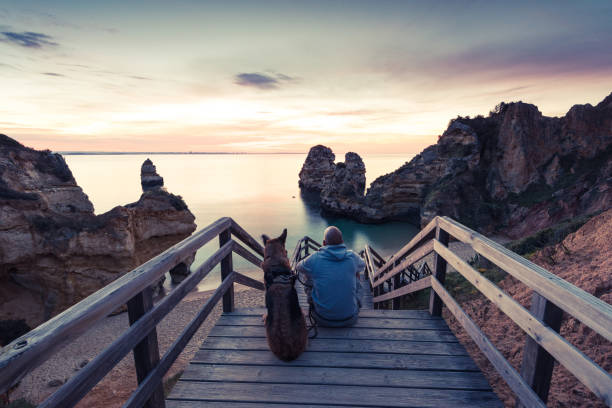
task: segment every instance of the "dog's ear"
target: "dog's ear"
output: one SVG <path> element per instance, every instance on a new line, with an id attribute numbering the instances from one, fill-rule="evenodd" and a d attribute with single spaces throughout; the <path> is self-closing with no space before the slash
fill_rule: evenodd
<path id="1" fill-rule="evenodd" d="M 266 234 L 262 234 L 262 236 L 263 244 L 266 245 L 267 241 L 271 240 L 270 239 Z"/>
<path id="2" fill-rule="evenodd" d="M 285 228 L 279 238 L 278 238 L 282 243 L 284 245 L 286 240 L 287 234 L 287 229 Z"/>

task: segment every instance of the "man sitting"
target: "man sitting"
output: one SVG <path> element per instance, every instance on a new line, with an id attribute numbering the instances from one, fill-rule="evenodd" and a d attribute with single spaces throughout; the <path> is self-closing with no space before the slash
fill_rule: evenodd
<path id="1" fill-rule="evenodd" d="M 297 271 L 305 275 L 307 279 L 305 285 L 314 318 L 318 325 L 328 327 L 344 327 L 353 325 L 357 321 L 360 306 L 361 286 L 359 279 L 359 273 L 365 269 L 365 262 L 356 254 L 344 245 L 341 231 L 336 226 L 329 226 L 324 233 L 323 246 L 315 253 L 298 263 L 296 267 Z"/>

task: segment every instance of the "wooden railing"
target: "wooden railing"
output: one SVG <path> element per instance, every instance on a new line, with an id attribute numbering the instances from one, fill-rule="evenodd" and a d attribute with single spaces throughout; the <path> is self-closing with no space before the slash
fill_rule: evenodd
<path id="1" fill-rule="evenodd" d="M 608 340 L 612 342 L 612 306 L 472 230 L 447 217 L 436 217 L 399 251 L 385 262 L 367 245 L 364 252 L 366 267 L 370 282 L 375 291 L 373 301 L 377 304 L 431 287 L 429 310 L 432 315 L 441 316 L 443 304 L 452 313 L 516 395 L 518 401 L 517 406 L 544 407 L 547 399 L 555 359 L 608 405 L 612 405 L 612 376 L 558 334 L 564 310 Z M 447 264 L 451 265 L 489 300 L 514 321 L 527 334 L 523 352 L 523 361 L 520 375 L 508 362 L 444 287 Z M 468 244 L 478 253 L 529 287 L 534 290 L 531 311 L 527 310 L 463 260 L 448 247 L 450 237 Z M 381 295 L 376 293 L 385 281 L 396 277 L 401 271 L 433 252 L 433 274 L 424 278 Z"/>
<path id="2" fill-rule="evenodd" d="M 237 283 L 263 290 L 263 283 L 245 276 L 233 270 L 232 253 L 236 253 L 260 268 L 261 260 L 257 255 L 263 256 L 263 247 L 231 218 L 221 218 L 128 273 L 6 346 L 0 350 L 0 392 L 4 392 L 16 384 L 26 375 L 49 358 L 64 345 L 82 334 L 110 313 L 127 303 L 130 327 L 123 332 L 105 349 L 54 393 L 41 403 L 38 407 L 73 407 L 124 357 L 133 350 L 138 381 L 139 385 L 123 407 L 165 407 L 162 379 L 165 374 L 218 302 L 223 298 L 223 311 L 232 311 L 234 307 L 233 283 Z M 221 284 L 192 320 L 184 329 L 161 358 L 158 349 L 156 326 L 219 262 L 221 266 Z M 164 274 L 218 235 L 220 248 L 157 304 L 153 304 L 151 285 L 158 281 Z M 243 242 L 250 250 L 232 238 L 234 237 Z"/>
<path id="3" fill-rule="evenodd" d="M 299 261 L 309 256 L 313 250 L 315 253 L 322 245 L 308 236 L 305 236 L 298 241 L 291 257 L 290 263 L 293 271 L 295 271 L 295 267 Z"/>

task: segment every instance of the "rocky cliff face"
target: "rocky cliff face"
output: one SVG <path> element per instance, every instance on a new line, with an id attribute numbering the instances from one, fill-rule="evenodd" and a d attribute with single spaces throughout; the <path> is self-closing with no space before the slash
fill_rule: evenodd
<path id="1" fill-rule="evenodd" d="M 27 148 L 4 135 L 0 135 L 0 281 L 18 285 L 38 294 L 45 307 L 45 319 L 83 298 L 188 236 L 195 230 L 194 217 L 180 197 L 163 190 L 163 181 L 153 186 L 144 176 L 146 165 L 148 170 L 153 165 L 148 159 L 143 166 L 142 184 L 148 186 L 136 203 L 116 207 L 103 215 L 95 215 L 92 203 L 77 184 L 62 155 Z M 194 259 L 186 260 L 188 265 Z"/>
<path id="2" fill-rule="evenodd" d="M 346 153 L 344 162 L 334 163 L 335 156 L 331 149 L 318 145 L 311 148 L 299 175 L 299 187 L 308 192 L 318 192 L 320 197 L 322 210 L 328 214 L 339 214 L 343 215 L 352 214 L 353 209 L 358 212 L 361 207 L 365 189 L 365 166 L 360 156 L 352 152 Z"/>
<path id="3" fill-rule="evenodd" d="M 343 206 L 350 209 L 343 214 L 364 222 L 380 222 L 393 219 L 401 219 L 424 225 L 437 215 L 450 216 L 473 228 L 487 233 L 502 232 L 512 237 L 521 237 L 565 219 L 604 210 L 612 206 L 612 94 L 596 106 L 576 104 L 563 118 L 544 117 L 534 105 L 519 102 L 500 105 L 486 117 L 458 118 L 452 121 L 436 145 L 429 146 L 412 160 L 392 173 L 380 177 L 372 183 L 365 196 L 342 202 Z M 327 206 L 338 206 L 335 201 Z"/>

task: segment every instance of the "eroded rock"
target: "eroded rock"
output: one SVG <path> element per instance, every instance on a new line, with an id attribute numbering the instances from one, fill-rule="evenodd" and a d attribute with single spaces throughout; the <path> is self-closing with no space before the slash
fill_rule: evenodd
<path id="1" fill-rule="evenodd" d="M 44 320 L 80 300 L 188 236 L 196 229 L 195 218 L 181 198 L 164 190 L 158 181 L 163 179 L 146 178 L 150 181 L 157 180 L 153 189 L 149 183 L 143 183 L 143 193 L 137 202 L 123 206 L 118 206 L 101 215 L 95 215 L 92 203 L 77 184 L 62 156 L 48 151 L 39 151 L 25 147 L 4 135 L 0 135 L 0 281 L 10 281 L 38 294 L 45 309 Z M 156 175 L 154 165 L 148 159 L 142 166 L 149 178 L 151 168 Z"/>
<path id="2" fill-rule="evenodd" d="M 351 186 L 344 181 L 351 178 L 340 173 L 325 185 L 333 184 L 335 191 L 326 195 L 322 193 L 322 207 L 333 209 L 334 214 L 347 216 L 362 222 L 383 222 L 389 220 L 405 220 L 424 225 L 437 215 L 450 216 L 470 227 L 488 233 L 502 232 L 514 238 L 524 236 L 569 218 L 602 211 L 612 206 L 612 94 L 596 106 L 590 104 L 573 106 L 564 117 L 546 117 L 533 105 L 520 102 L 499 105 L 486 117 L 454 119 L 435 145 L 430 146 L 396 171 L 378 178 L 371 184 L 365 196 L 338 193 Z"/>

